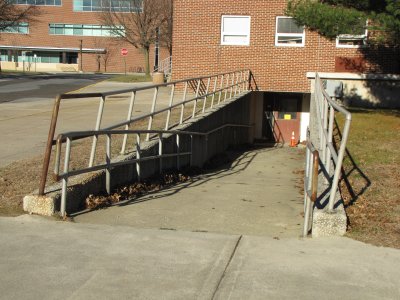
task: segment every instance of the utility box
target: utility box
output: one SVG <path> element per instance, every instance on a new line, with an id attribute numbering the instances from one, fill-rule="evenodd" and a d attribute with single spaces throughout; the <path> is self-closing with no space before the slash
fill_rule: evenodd
<path id="1" fill-rule="evenodd" d="M 342 81 L 334 80 L 327 80 L 326 83 L 326 91 L 330 97 L 333 97 L 339 99 L 343 98 L 343 83 Z"/>

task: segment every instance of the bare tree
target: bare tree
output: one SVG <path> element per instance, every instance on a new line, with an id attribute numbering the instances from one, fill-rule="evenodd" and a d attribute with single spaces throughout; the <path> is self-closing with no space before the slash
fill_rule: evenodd
<path id="1" fill-rule="evenodd" d="M 165 3 L 172 0 L 108 0 L 108 4 L 104 7 L 100 15 L 101 23 L 107 26 L 110 26 L 114 35 L 119 37 L 137 48 L 142 50 L 144 55 L 146 76 L 150 74 L 149 54 L 151 45 L 155 43 L 157 38 L 157 30 L 165 24 L 166 20 L 165 12 L 164 10 L 166 6 Z"/>
<path id="2" fill-rule="evenodd" d="M 0 0 L 0 34 L 18 25 L 18 23 L 25 22 L 31 22 L 35 21 L 35 16 L 39 15 L 39 10 L 34 6 L 17 6 L 11 3 L 13 1 L 5 0 Z M 1 66 L 1 58 L 0 61 L 0 72 L 2 71 Z"/>
<path id="3" fill-rule="evenodd" d="M 0 31 L 7 31 L 7 29 L 11 28 L 17 25 L 21 22 L 30 22 L 34 21 L 39 12 L 38 8 L 34 6 L 19 6 L 12 4 L 12 1 L 6 0 L 0 0 Z"/>
<path id="4" fill-rule="evenodd" d="M 118 39 L 112 38 L 107 38 L 103 37 L 101 38 L 96 38 L 94 42 L 95 47 L 98 49 L 104 49 L 104 52 L 101 52 L 97 53 L 97 57 L 96 58 L 98 65 L 98 72 L 102 71 L 101 70 L 101 64 L 103 64 L 104 68 L 104 72 L 107 72 L 107 67 L 110 60 L 114 55 L 115 57 L 116 50 L 119 43 Z"/>
<path id="5" fill-rule="evenodd" d="M 164 14 L 164 18 L 163 16 L 164 21 L 162 25 L 160 27 L 159 35 L 159 39 L 161 46 L 165 47 L 169 50 L 169 55 L 172 56 L 172 49 L 173 17 L 173 5 L 172 0 L 166 0 L 161 4 L 163 5 L 162 10 Z"/>

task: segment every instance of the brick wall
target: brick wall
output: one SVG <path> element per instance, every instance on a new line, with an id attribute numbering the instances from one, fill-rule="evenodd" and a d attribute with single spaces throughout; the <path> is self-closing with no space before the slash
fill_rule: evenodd
<path id="1" fill-rule="evenodd" d="M 260 89 L 266 91 L 280 91 L 309 92 L 310 88 L 305 74 L 312 71 L 327 72 L 334 72 L 337 64 L 338 57 L 358 60 L 365 60 L 366 55 L 358 49 L 337 48 L 334 41 L 330 41 L 313 32 L 306 31 L 305 47 L 281 47 L 275 46 L 275 25 L 277 16 L 283 16 L 287 0 L 201 0 L 174 0 L 174 18 L 173 51 L 174 62 L 173 69 L 173 80 L 246 68 L 251 69 Z M 250 46 L 221 46 L 221 15 L 244 15 L 251 16 Z M 392 52 L 388 51 L 386 53 L 380 52 L 377 56 L 382 58 L 379 67 L 371 62 L 366 62 L 362 71 L 390 73 L 398 72 L 398 64 L 393 65 L 394 59 Z"/>
<path id="2" fill-rule="evenodd" d="M 107 48 L 112 52 L 107 67 L 107 71 L 114 72 L 124 72 L 124 60 L 120 53 L 120 48 L 128 48 L 128 55 L 126 56 L 127 70 L 132 72 L 140 67 L 144 69 L 144 57 L 141 50 L 137 49 L 128 43 L 119 40 L 115 38 L 103 37 L 79 36 L 55 35 L 49 35 L 49 23 L 82 24 L 89 24 L 93 25 L 100 24 L 98 12 L 73 12 L 73 0 L 62 0 L 62 6 L 39 6 L 41 12 L 36 22 L 29 24 L 29 34 L 12 34 L 2 33 L 0 39 L 0 45 L 7 46 L 55 47 L 74 48 L 79 48 L 80 44 L 80 40 L 83 40 L 83 48 Z M 96 54 L 83 53 L 83 67 L 84 71 L 97 71 L 98 67 Z M 151 47 L 150 60 L 150 68 L 154 63 L 154 47 Z M 160 56 L 161 60 L 169 56 L 167 49 L 162 49 Z M 102 61 L 101 70 L 104 71 L 104 64 Z"/>

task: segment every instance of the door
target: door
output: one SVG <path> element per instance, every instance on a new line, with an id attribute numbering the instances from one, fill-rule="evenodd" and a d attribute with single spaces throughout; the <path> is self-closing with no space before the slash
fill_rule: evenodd
<path id="1" fill-rule="evenodd" d="M 300 130 L 300 125 L 301 97 L 294 95 L 293 96 L 287 95 L 281 95 L 275 98 L 274 109 L 274 135 L 280 143 L 289 143 L 293 132 L 294 132 L 296 144 L 299 140 Z"/>

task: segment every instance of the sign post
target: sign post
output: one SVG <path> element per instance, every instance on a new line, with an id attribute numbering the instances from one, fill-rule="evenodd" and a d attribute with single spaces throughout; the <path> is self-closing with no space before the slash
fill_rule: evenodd
<path id="1" fill-rule="evenodd" d="M 121 50 L 121 54 L 124 58 L 125 73 L 125 77 L 127 73 L 126 68 L 126 57 L 128 53 L 128 50 L 126 48 L 122 48 Z"/>

